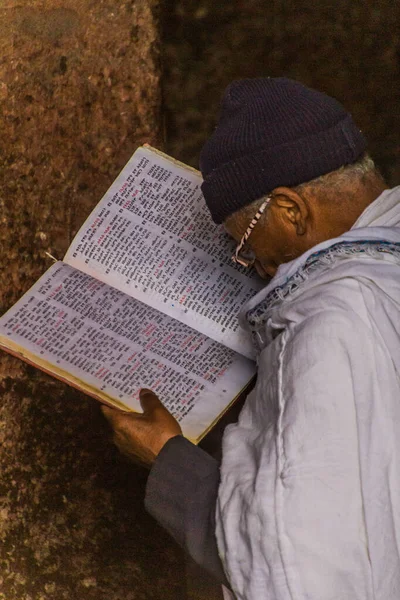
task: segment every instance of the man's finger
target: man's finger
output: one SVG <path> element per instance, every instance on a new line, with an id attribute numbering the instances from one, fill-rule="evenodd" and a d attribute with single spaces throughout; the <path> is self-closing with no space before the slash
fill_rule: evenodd
<path id="1" fill-rule="evenodd" d="M 110 423 L 112 424 L 124 417 L 128 414 L 131 415 L 135 413 L 130 412 L 122 411 L 119 409 L 113 408 L 107 405 L 102 404 L 104 405 L 101 405 L 101 410 L 103 414 Z"/>
<path id="2" fill-rule="evenodd" d="M 149 413 L 153 411 L 158 408 L 164 408 L 161 402 L 155 393 L 148 389 L 142 388 L 139 393 L 140 403 L 144 413 Z"/>
<path id="3" fill-rule="evenodd" d="M 101 410 L 103 414 L 107 419 L 108 420 L 113 420 L 114 417 L 116 412 L 117 412 L 116 409 L 115 409 L 103 404 L 102 406 L 101 404 Z"/>

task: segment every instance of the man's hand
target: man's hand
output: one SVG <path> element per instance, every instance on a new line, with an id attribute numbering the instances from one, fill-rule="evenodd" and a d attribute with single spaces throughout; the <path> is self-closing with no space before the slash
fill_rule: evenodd
<path id="1" fill-rule="evenodd" d="M 143 388 L 140 392 L 140 402 L 143 410 L 142 414 L 125 413 L 119 410 L 102 405 L 102 411 L 114 430 L 114 442 L 122 454 L 135 461 L 150 467 L 164 445 L 170 438 L 183 434 L 180 426 L 176 420 L 162 404 L 156 395 L 150 390 Z"/>

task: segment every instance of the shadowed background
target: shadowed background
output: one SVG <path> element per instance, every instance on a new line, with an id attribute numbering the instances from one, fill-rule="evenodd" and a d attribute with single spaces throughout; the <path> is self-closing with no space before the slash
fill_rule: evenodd
<path id="1" fill-rule="evenodd" d="M 400 4 L 387 0 L 320 0 L 313 2 L 306 0 L 233 0 L 229 2 L 214 2 L 210 0 L 165 1 L 165 13 L 163 50 L 167 151 L 196 166 L 201 145 L 214 127 L 220 98 L 225 86 L 234 78 L 268 76 L 287 76 L 334 96 L 346 106 L 370 142 L 370 151 L 392 184 L 398 184 L 400 177 L 400 84 Z"/>
<path id="2" fill-rule="evenodd" d="M 5 311 L 50 266 L 45 250 L 61 259 L 74 234 L 138 145 L 146 140 L 196 167 L 201 146 L 215 125 L 218 104 L 224 87 L 234 78 L 285 75 L 332 94 L 345 104 L 370 141 L 370 150 L 392 185 L 398 182 L 400 173 L 399 113 L 399 4 L 387 1 L 336 0 L 332 2 L 234 0 L 222 2 L 179 0 L 3 0 L 0 6 L 0 310 Z M 184 560 L 182 552 L 145 512 L 142 503 L 147 472 L 123 461 L 114 448 L 96 402 L 10 357 L 0 355 L 0 600 L 142 600 L 219 598 L 219 590 Z"/>

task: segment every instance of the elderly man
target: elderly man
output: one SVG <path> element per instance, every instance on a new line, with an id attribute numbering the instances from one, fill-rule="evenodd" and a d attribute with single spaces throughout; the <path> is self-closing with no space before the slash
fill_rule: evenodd
<path id="1" fill-rule="evenodd" d="M 238 599 L 247 600 L 399 600 L 400 591 L 400 187 L 389 190 L 366 152 L 366 141 L 345 109 L 334 99 L 285 78 L 262 78 L 233 82 L 224 95 L 219 124 L 200 155 L 204 196 L 214 221 L 222 223 L 238 243 L 236 261 L 255 267 L 262 276 L 274 277 L 242 310 L 242 323 L 251 333 L 258 350 L 258 380 L 237 421 L 224 431 L 222 466 L 182 437 L 179 426 L 150 390 L 142 390 L 143 415 L 134 416 L 104 409 L 115 431 L 116 443 L 124 453 L 153 465 L 147 485 L 146 507 L 197 560 L 223 581 L 225 576 Z"/>

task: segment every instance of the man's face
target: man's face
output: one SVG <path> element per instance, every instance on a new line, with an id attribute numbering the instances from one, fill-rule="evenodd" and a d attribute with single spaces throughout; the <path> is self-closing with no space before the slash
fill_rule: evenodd
<path id="1" fill-rule="evenodd" d="M 254 266 L 261 277 L 266 278 L 273 277 L 281 264 L 288 262 L 301 255 L 307 248 L 307 236 L 299 235 L 299 224 L 298 220 L 301 216 L 297 206 L 293 209 L 285 198 L 276 201 L 272 200 L 271 204 L 256 224 L 245 246 L 245 253 L 252 252 L 256 259 Z M 224 226 L 227 232 L 239 243 L 243 235 L 249 226 L 251 220 L 248 210 L 238 212 L 226 219 Z"/>
<path id="2" fill-rule="evenodd" d="M 276 251 L 275 253 L 273 241 L 268 234 L 266 223 L 263 222 L 257 223 L 249 238 L 243 250 L 245 254 L 254 254 L 255 258 L 254 266 L 261 277 L 267 279 L 274 276 L 280 263 L 277 262 Z M 247 220 L 238 218 L 227 220 L 224 224 L 226 231 L 239 243 L 249 224 Z"/>

